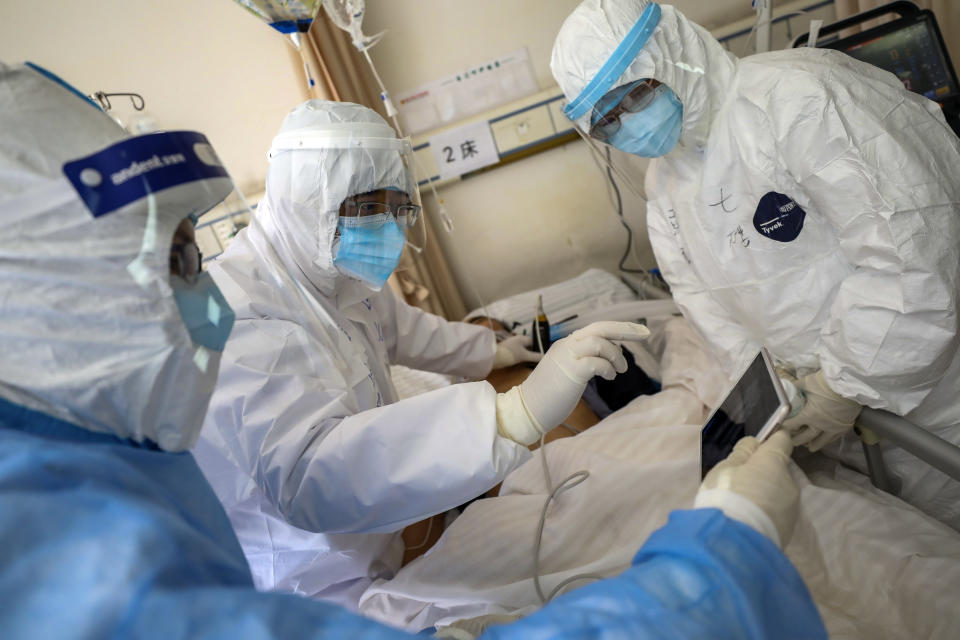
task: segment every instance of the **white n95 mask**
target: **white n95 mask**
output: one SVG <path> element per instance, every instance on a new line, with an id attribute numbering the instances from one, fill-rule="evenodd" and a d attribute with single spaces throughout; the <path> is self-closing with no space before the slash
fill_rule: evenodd
<path id="1" fill-rule="evenodd" d="M 653 158 L 664 156 L 674 148 L 679 140 L 682 129 L 682 104 L 673 91 L 664 85 L 655 88 L 652 102 L 641 111 L 634 113 L 627 113 L 621 116 L 619 129 L 607 139 L 610 144 L 620 150 L 640 157 Z"/>

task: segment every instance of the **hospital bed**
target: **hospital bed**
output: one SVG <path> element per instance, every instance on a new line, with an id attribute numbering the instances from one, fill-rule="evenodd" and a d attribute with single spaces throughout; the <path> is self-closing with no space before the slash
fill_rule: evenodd
<path id="1" fill-rule="evenodd" d="M 546 592 L 567 578 L 584 573 L 613 575 L 623 570 L 646 537 L 665 522 L 669 511 L 690 506 L 699 483 L 699 431 L 708 410 L 720 400 L 729 379 L 726 373 L 683 318 L 648 317 L 653 334 L 645 347 L 665 390 L 653 396 L 644 396 L 575 437 L 558 440 L 545 446 L 551 475 L 557 479 L 587 468 L 592 476 L 548 507 L 539 570 Z M 822 456 L 798 451 L 795 477 L 801 489 L 800 518 L 792 540 L 785 550 L 807 583 L 832 638 L 960 638 L 960 614 L 955 603 L 960 587 L 960 534 L 876 487 L 864 476 Z M 359 607 L 364 614 L 414 631 L 488 614 L 523 615 L 541 606 L 532 580 L 534 534 L 547 492 L 540 456 L 536 456 L 507 477 L 498 497 L 474 502 L 450 525 L 430 551 L 399 571 L 392 580 L 379 582 L 366 591 Z M 544 303 L 556 303 L 556 319 L 573 309 L 596 307 L 587 292 L 594 291 L 610 305 L 636 300 L 636 295 L 610 274 L 589 272 L 544 294 Z M 523 324 L 532 318 L 536 291 L 488 304 L 484 314 Z M 874 426 L 876 416 L 868 411 L 863 422 Z"/>

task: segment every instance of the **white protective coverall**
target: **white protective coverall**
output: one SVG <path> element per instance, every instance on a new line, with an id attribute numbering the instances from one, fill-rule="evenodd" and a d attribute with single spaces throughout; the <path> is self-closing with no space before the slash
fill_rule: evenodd
<path id="1" fill-rule="evenodd" d="M 666 4 L 654 33 L 612 87 L 651 77 L 672 88 L 684 105 L 680 143 L 666 156 L 652 160 L 646 178 L 648 228 L 657 261 L 682 311 L 734 371 L 763 344 L 778 361 L 805 371 L 822 370 L 832 390 L 861 404 L 897 413 L 953 442 L 960 444 L 960 369 L 958 326 L 960 271 L 960 146 L 935 103 L 905 90 L 894 75 L 831 50 L 809 48 L 778 51 L 737 59 L 703 29 Z M 640 17 L 645 2 L 586 0 L 566 20 L 554 45 L 551 70 L 568 99 L 573 100 L 596 74 Z M 960 485 L 900 449 L 885 450 L 886 463 L 903 480 L 902 497 L 960 529 Z M 839 446 L 843 458 L 864 468 L 859 443 L 851 434 Z M 578 121 L 582 130 L 589 130 L 589 112 Z"/>
<path id="2" fill-rule="evenodd" d="M 399 568 L 403 549 L 398 531 L 408 524 L 460 504 L 487 491 L 529 456 L 528 449 L 498 434 L 494 389 L 486 382 L 458 384 L 399 402 L 388 371 L 389 363 L 478 379 L 490 372 L 495 350 L 494 333 L 483 327 L 447 321 L 403 303 L 386 288 L 377 293 L 337 272 L 331 253 L 340 205 L 346 197 L 388 187 L 406 188 L 403 164 L 395 151 L 320 149 L 278 153 L 271 161 L 265 197 L 255 215 L 259 222 L 242 231 L 210 271 L 237 316 L 222 359 L 221 375 L 194 455 L 226 508 L 250 564 L 257 588 L 283 590 L 334 601 L 353 608 L 372 579 L 389 576 Z M 341 123 L 386 123 L 371 110 L 351 104 L 310 101 L 290 112 L 281 132 Z"/>

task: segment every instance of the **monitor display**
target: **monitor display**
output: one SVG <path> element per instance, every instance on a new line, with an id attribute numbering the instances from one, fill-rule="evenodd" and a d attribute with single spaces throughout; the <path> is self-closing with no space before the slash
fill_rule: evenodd
<path id="1" fill-rule="evenodd" d="M 849 55 L 895 74 L 907 89 L 938 102 L 957 96 L 960 91 L 945 59 L 935 32 L 927 20 L 922 20 L 869 40 L 850 45 L 839 41 L 836 46 Z"/>
<path id="2" fill-rule="evenodd" d="M 748 435 L 756 437 L 782 405 L 770 372 L 761 354 L 758 354 L 733 388 L 707 421 L 701 432 L 701 471 L 703 476 L 712 467 L 727 457 L 738 440 Z"/>

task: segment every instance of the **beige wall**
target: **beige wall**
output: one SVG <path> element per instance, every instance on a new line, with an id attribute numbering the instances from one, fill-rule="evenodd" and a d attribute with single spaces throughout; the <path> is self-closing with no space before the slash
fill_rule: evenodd
<path id="1" fill-rule="evenodd" d="M 261 190 L 266 170 L 265 152 L 285 113 L 306 97 L 285 39 L 228 0 L 51 0 L 41 3 L 0 1 L 0 60 L 8 63 L 30 59 L 53 70 L 86 92 L 133 90 L 144 94 L 148 110 L 163 128 L 193 128 L 208 134 L 242 189 L 249 193 Z M 610 203 L 604 178 L 592 161 L 584 144 L 578 141 L 449 186 L 442 193 L 457 228 L 452 236 L 440 231 L 441 243 L 469 305 L 478 303 L 466 277 L 471 276 L 484 298 L 491 299 L 568 278 L 593 265 L 615 271 L 627 239 Z M 475 63 L 527 45 L 541 89 L 555 85 L 549 71 L 549 54 L 558 28 L 579 0 L 367 0 L 366 33 L 387 29 L 387 37 L 370 52 L 389 88 L 394 92 L 409 89 Z M 748 0 L 685 1 L 676 4 L 690 16 L 711 28 L 751 14 Z M 642 204 L 624 188 L 626 218 L 637 233 L 633 263 L 650 267 L 655 264 L 646 237 Z M 133 112 L 120 101 L 119 116 L 128 117 Z"/>
<path id="2" fill-rule="evenodd" d="M 628 240 L 610 203 L 604 176 L 592 161 L 584 143 L 578 141 L 447 186 L 440 192 L 457 229 L 450 236 L 441 230 L 438 236 L 468 306 L 478 306 L 479 301 L 467 279 L 472 279 L 482 298 L 489 300 L 569 278 L 594 265 L 614 272 Z M 485 0 L 481 3 L 465 0 L 368 0 L 363 30 L 368 34 L 387 29 L 387 36 L 370 52 L 387 87 L 394 93 L 413 88 L 467 66 L 527 46 L 541 90 L 555 85 L 548 66 L 556 31 L 580 0 Z M 709 3 L 690 0 L 675 4 L 708 27 L 718 26 L 751 14 L 748 0 L 720 0 Z M 627 265 L 653 267 L 655 263 L 647 238 L 642 203 L 622 186 L 627 221 L 635 231 L 634 255 Z M 429 208 L 433 200 L 425 189 L 423 198 Z"/>
<path id="3" fill-rule="evenodd" d="M 207 134 L 241 188 L 249 193 L 262 190 L 266 171 L 266 151 L 286 112 L 305 98 L 284 38 L 229 0 L 50 0 L 43 2 L 0 2 L 0 61 L 11 63 L 29 60 L 46 67 L 88 94 L 98 90 L 139 92 L 145 97 L 147 109 L 164 129 L 190 128 Z M 117 101 L 117 112 L 122 118 L 133 114 L 125 99 Z"/>

